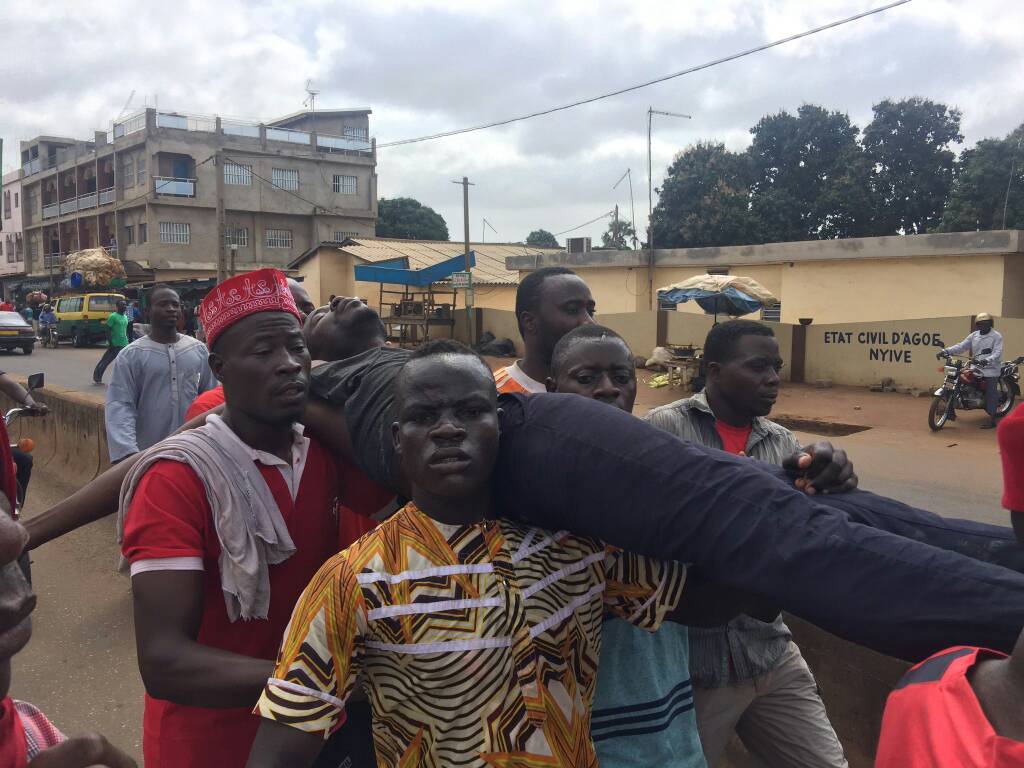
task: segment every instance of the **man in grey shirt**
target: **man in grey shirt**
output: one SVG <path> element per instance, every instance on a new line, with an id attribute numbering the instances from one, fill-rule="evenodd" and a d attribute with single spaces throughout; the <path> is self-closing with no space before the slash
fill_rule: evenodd
<path id="1" fill-rule="evenodd" d="M 216 383 L 207 361 L 208 351 L 204 344 L 191 337 L 178 334 L 177 326 L 181 312 L 180 298 L 174 290 L 166 286 L 156 286 L 149 294 L 150 330 L 148 335 L 129 344 L 115 361 L 111 380 L 106 393 L 105 422 L 110 459 L 114 464 L 133 454 L 148 448 L 173 432 L 184 423 L 186 411 L 197 395 L 214 387 Z"/>
<path id="2" fill-rule="evenodd" d="M 705 757 L 710 768 L 719 765 L 734 729 L 752 754 L 774 768 L 845 767 L 848 761 L 827 716 L 814 679 L 780 614 L 772 623 L 741 615 L 725 626 L 709 629 L 690 628 L 690 668 L 698 726 Z M 708 378 L 705 392 L 652 410 L 645 418 L 648 422 L 685 440 L 795 469 L 799 463 L 811 461 L 791 431 L 766 419 L 778 395 L 781 356 L 771 328 L 753 321 L 737 320 L 714 326 L 703 345 Z M 797 485 L 812 494 L 825 487 L 829 493 L 853 489 L 857 482 L 853 467 L 844 459 L 812 483 L 798 478 Z M 831 446 L 816 444 L 814 454 L 831 454 Z"/>

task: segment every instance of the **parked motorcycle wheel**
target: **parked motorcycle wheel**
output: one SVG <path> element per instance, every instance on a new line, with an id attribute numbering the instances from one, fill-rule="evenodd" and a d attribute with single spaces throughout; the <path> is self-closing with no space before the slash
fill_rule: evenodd
<path id="1" fill-rule="evenodd" d="M 948 420 L 949 414 L 949 398 L 941 395 L 937 395 L 933 399 L 928 412 L 928 426 L 933 431 L 938 431 L 942 429 Z"/>
<path id="2" fill-rule="evenodd" d="M 998 381 L 999 403 L 996 413 L 996 417 L 1001 417 L 1006 415 L 1013 409 L 1015 400 L 1015 393 L 1012 387 L 1001 377 Z"/>

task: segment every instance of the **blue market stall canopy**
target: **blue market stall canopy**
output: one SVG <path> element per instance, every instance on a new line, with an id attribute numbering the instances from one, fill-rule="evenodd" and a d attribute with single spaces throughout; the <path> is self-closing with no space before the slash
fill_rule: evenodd
<path id="1" fill-rule="evenodd" d="M 753 313 L 765 307 L 770 307 L 779 303 L 775 296 L 758 282 L 750 278 L 739 276 L 717 275 L 699 275 L 681 282 L 659 289 L 658 298 L 660 302 L 679 304 L 693 300 L 708 314 L 723 314 L 735 317 Z"/>
<path id="2" fill-rule="evenodd" d="M 354 267 L 354 276 L 357 281 L 404 285 L 408 286 L 425 287 L 448 278 L 455 272 L 465 270 L 465 256 L 461 254 L 437 264 L 418 270 L 404 268 L 408 261 L 401 259 L 369 265 L 359 265 Z M 475 252 L 471 250 L 469 254 L 470 265 L 475 266 Z"/>

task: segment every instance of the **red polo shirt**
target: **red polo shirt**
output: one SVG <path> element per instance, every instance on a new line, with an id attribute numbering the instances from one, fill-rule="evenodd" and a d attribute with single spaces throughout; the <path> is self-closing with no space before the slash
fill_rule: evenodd
<path id="1" fill-rule="evenodd" d="M 337 469 L 331 456 L 315 441 L 310 442 L 295 500 L 278 468 L 256 463 L 281 511 L 297 551 L 281 564 L 270 566 L 271 601 L 267 620 L 229 622 L 218 567 L 220 547 L 202 482 L 187 465 L 171 461 L 158 462 L 144 475 L 134 496 L 125 524 L 123 553 L 130 562 L 167 558 L 202 558 L 203 570 L 203 614 L 197 641 L 202 644 L 254 658 L 275 659 L 294 604 L 319 567 L 337 551 Z M 146 768 L 244 768 L 259 722 L 248 706 L 236 709 L 208 709 L 181 705 L 146 697 L 144 720 L 144 755 Z"/>
<path id="2" fill-rule="evenodd" d="M 910 670 L 890 695 L 885 709 L 875 768 L 1018 768 L 1024 765 L 1024 744 L 997 735 L 984 713 L 967 677 L 969 671 L 978 661 L 988 657 L 1005 658 L 1004 654 L 977 648 L 957 647 L 936 654 Z"/>

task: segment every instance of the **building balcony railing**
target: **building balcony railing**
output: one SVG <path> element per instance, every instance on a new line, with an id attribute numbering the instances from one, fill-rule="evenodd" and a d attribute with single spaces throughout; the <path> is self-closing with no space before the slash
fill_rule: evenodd
<path id="1" fill-rule="evenodd" d="M 78 210 L 82 210 L 97 207 L 97 198 L 98 196 L 96 192 L 92 192 L 78 196 Z"/>
<path id="2" fill-rule="evenodd" d="M 63 267 L 67 253 L 55 253 L 51 254 L 43 254 L 42 263 L 43 268 L 48 270 L 52 268 L 54 269 L 63 268 Z"/>
<path id="3" fill-rule="evenodd" d="M 100 191 L 99 191 L 98 195 L 99 205 L 105 205 L 115 202 L 116 198 L 116 193 L 115 188 L 111 187 Z"/>
<path id="4" fill-rule="evenodd" d="M 184 197 L 195 197 L 195 186 L 196 180 L 191 178 L 180 178 L 156 176 L 154 179 L 154 189 L 156 194 Z"/>
<path id="5" fill-rule="evenodd" d="M 115 139 L 120 138 L 145 129 L 146 125 L 146 113 L 144 111 L 135 115 L 120 123 L 113 124 L 113 135 Z"/>
<path id="6" fill-rule="evenodd" d="M 156 127 L 174 128 L 192 131 L 207 132 L 216 132 L 216 118 L 195 116 L 179 114 L 163 113 L 156 113 Z"/>
<path id="7" fill-rule="evenodd" d="M 78 208 L 78 199 L 77 198 L 65 201 L 64 201 L 59 204 L 60 215 L 64 215 L 75 212 Z"/>
<path id="8" fill-rule="evenodd" d="M 318 149 L 325 149 L 329 151 L 346 151 L 367 152 L 371 152 L 371 145 L 368 139 L 355 137 L 339 137 L 317 134 L 317 145 Z"/>
<path id="9" fill-rule="evenodd" d="M 307 145 L 311 143 L 311 134 L 307 132 L 288 129 L 266 127 L 266 139 L 269 141 L 279 141 Z"/>
<path id="10" fill-rule="evenodd" d="M 48 205 L 43 206 L 42 211 L 42 218 L 44 219 L 53 218 L 59 215 L 59 204 L 55 203 L 54 204 Z"/>
<path id="11" fill-rule="evenodd" d="M 24 176 L 29 176 L 38 173 L 42 170 L 42 159 L 38 157 L 24 164 L 22 168 Z"/>

